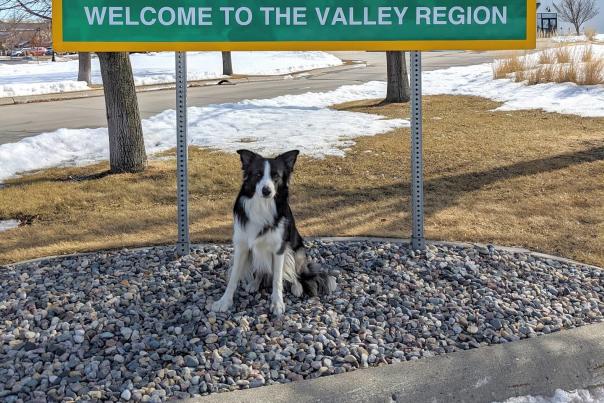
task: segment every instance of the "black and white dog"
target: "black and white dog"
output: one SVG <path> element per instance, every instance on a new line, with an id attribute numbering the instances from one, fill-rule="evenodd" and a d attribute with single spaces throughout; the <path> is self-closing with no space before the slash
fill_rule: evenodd
<path id="1" fill-rule="evenodd" d="M 331 292 L 336 288 L 335 278 L 310 267 L 307 262 L 303 240 L 296 229 L 294 217 L 288 202 L 289 192 L 288 185 L 299 151 L 291 151 L 272 159 L 268 159 L 248 150 L 239 150 L 244 175 L 243 184 L 234 206 L 234 255 L 227 288 L 222 298 L 213 304 L 212 311 L 225 312 L 233 305 L 233 297 L 240 280 L 245 281 L 245 287 L 248 292 L 257 291 L 261 284 L 269 283 L 272 277 L 272 295 L 271 310 L 276 315 L 284 314 L 285 306 L 283 300 L 283 281 L 289 283 L 292 293 L 298 297 L 305 293 L 314 296 Z"/>

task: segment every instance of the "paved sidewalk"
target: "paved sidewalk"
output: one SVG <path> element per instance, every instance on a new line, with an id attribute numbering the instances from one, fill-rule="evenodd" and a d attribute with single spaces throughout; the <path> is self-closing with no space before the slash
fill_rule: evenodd
<path id="1" fill-rule="evenodd" d="M 487 347 L 410 362 L 357 371 L 341 375 L 294 383 L 213 395 L 197 399 L 189 399 L 186 403 L 285 402 L 332 402 L 336 403 L 363 402 L 486 402 L 501 401 L 514 396 L 533 395 L 552 395 L 556 388 L 567 390 L 604 385 L 604 323 L 513 343 Z"/>

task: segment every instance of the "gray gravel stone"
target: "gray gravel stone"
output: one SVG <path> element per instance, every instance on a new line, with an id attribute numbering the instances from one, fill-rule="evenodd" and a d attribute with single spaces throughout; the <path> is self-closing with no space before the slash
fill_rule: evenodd
<path id="1" fill-rule="evenodd" d="M 120 396 L 123 400 L 128 401 L 129 401 L 131 397 L 131 393 L 128 389 L 124 389 L 126 390 L 123 390 Z"/>
<path id="2" fill-rule="evenodd" d="M 251 295 L 239 289 L 231 312 L 218 314 L 207 310 L 223 293 L 232 247 L 209 245 L 194 249 L 190 257 L 176 258 L 173 248 L 160 247 L 137 251 L 102 252 L 81 257 L 58 258 L 0 268 L 0 398 L 7 401 L 70 400 L 127 400 L 155 402 L 338 374 L 362 368 L 412 360 L 499 343 L 510 342 L 601 321 L 604 308 L 604 273 L 598 269 L 500 251 L 495 248 L 429 247 L 428 252 L 410 251 L 405 245 L 383 242 L 309 242 L 309 260 L 338 278 L 338 288 L 333 294 L 319 298 L 297 298 L 286 292 L 287 315 L 275 319 L 270 312 L 270 291 L 265 289 Z"/>

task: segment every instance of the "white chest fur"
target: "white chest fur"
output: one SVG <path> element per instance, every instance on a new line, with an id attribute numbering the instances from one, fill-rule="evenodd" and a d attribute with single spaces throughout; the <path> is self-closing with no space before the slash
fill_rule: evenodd
<path id="1" fill-rule="evenodd" d="M 273 255 L 281 249 L 283 241 L 283 234 L 286 222 L 282 220 L 278 223 L 276 227 L 266 230 L 267 226 L 273 226 L 276 213 L 276 207 L 273 199 L 267 199 L 255 197 L 251 198 L 241 198 L 241 202 L 248 218 L 248 220 L 245 226 L 235 218 L 233 239 L 236 247 L 240 247 L 245 248 L 251 251 L 252 269 L 255 272 L 263 272 L 272 273 L 272 265 Z"/>

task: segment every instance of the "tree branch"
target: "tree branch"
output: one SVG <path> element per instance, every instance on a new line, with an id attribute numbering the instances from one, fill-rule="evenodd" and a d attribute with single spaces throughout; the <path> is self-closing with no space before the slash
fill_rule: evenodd
<path id="1" fill-rule="evenodd" d="M 21 0 L 16 0 L 20 7 L 28 13 L 39 18 L 47 20 L 51 20 L 51 17 L 48 15 L 44 15 L 34 10 L 27 5 Z"/>

